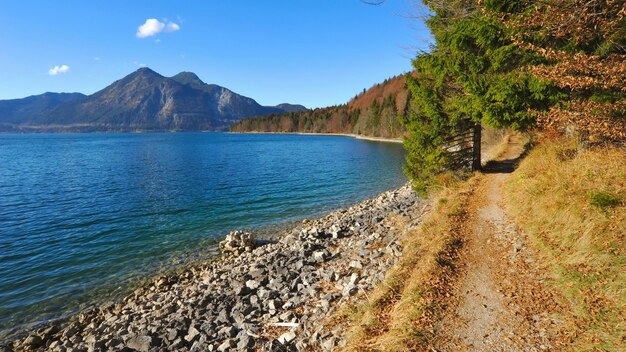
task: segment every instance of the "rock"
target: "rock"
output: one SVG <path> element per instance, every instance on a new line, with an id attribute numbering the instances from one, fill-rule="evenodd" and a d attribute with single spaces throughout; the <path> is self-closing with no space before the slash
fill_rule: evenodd
<path id="1" fill-rule="evenodd" d="M 287 331 L 289 332 L 286 332 L 279 337 L 278 340 L 281 344 L 286 345 L 288 344 L 296 338 L 296 336 L 295 332 L 291 331 Z"/>
<path id="2" fill-rule="evenodd" d="M 237 350 L 242 351 L 254 347 L 255 343 L 254 339 L 250 336 L 244 333 L 239 336 L 239 341 L 237 344 Z"/>
<path id="3" fill-rule="evenodd" d="M 222 352 L 228 351 L 235 347 L 236 346 L 233 340 L 231 339 L 227 339 L 221 344 L 217 347 L 217 351 Z"/>
<path id="4" fill-rule="evenodd" d="M 349 284 L 355 285 L 358 281 L 359 279 L 359 275 L 356 273 L 352 273 L 350 278 L 349 280 Z"/>
<path id="5" fill-rule="evenodd" d="M 23 344 L 32 348 L 36 348 L 41 347 L 44 343 L 41 337 L 37 335 L 30 335 L 25 339 Z"/>
<path id="6" fill-rule="evenodd" d="M 142 352 L 145 352 L 149 351 L 150 347 L 152 347 L 153 340 L 151 336 L 145 335 L 138 335 L 140 336 L 135 336 L 129 339 L 126 343 L 126 347 Z"/>
<path id="7" fill-rule="evenodd" d="M 290 322 L 296 318 L 295 314 L 293 312 L 289 311 L 283 313 L 278 317 L 284 322 Z"/>
<path id="8" fill-rule="evenodd" d="M 106 341 L 101 340 L 92 335 L 86 337 L 84 341 L 87 345 L 89 351 L 90 350 L 91 351 L 104 349 Z"/>
<path id="9" fill-rule="evenodd" d="M 335 349 L 337 339 L 335 337 L 331 337 L 322 343 L 322 348 L 327 351 L 331 351 Z"/>
<path id="10" fill-rule="evenodd" d="M 324 251 L 317 251 L 313 252 L 312 257 L 312 258 L 315 262 L 320 263 L 324 262 L 330 257 L 330 253 L 326 250 L 322 250 Z"/>
<path id="11" fill-rule="evenodd" d="M 201 338 L 201 339 L 193 343 L 190 349 L 188 350 L 191 352 L 201 352 L 209 350 L 209 348 L 203 338 Z"/>
<path id="12" fill-rule="evenodd" d="M 123 346 L 123 341 L 117 338 L 112 338 L 105 343 L 105 346 L 107 350 L 121 350 Z"/>
<path id="13" fill-rule="evenodd" d="M 231 253 L 240 254 L 244 252 L 251 252 L 255 248 L 257 243 L 255 238 L 251 233 L 240 231 L 233 231 L 228 234 L 224 240 L 219 243 L 220 250 L 224 253 Z"/>
<path id="14" fill-rule="evenodd" d="M 340 237 L 341 228 L 334 224 L 329 228 L 329 233 L 331 234 L 333 239 L 336 239 Z"/>
<path id="15" fill-rule="evenodd" d="M 356 260 L 352 261 L 351 261 L 349 265 L 351 268 L 360 269 L 364 268 L 363 267 L 361 262 Z"/>
<path id="16" fill-rule="evenodd" d="M 194 326 L 191 326 L 188 331 L 187 335 L 183 338 L 187 341 L 191 343 L 194 342 L 200 333 Z"/>
<path id="17" fill-rule="evenodd" d="M 62 335 L 64 338 L 68 338 L 74 335 L 78 332 L 78 330 L 75 325 L 70 325 L 64 330 Z"/>
<path id="18" fill-rule="evenodd" d="M 173 341 L 177 338 L 178 334 L 178 330 L 173 328 L 172 329 L 168 329 L 167 335 L 166 336 L 167 340 L 172 341 Z"/>
<path id="19" fill-rule="evenodd" d="M 231 319 L 227 309 L 225 308 L 219 312 L 219 313 L 216 320 L 216 323 L 221 324 L 225 324 L 230 323 Z"/>
<path id="20" fill-rule="evenodd" d="M 271 310 L 278 310 L 282 305 L 280 301 L 276 299 L 272 300 L 269 300 L 268 304 L 268 308 Z"/>
<path id="21" fill-rule="evenodd" d="M 258 281 L 254 280 L 248 280 L 245 285 L 251 290 L 256 290 L 260 285 Z"/>
<path id="22" fill-rule="evenodd" d="M 46 336 L 46 337 L 57 333 L 58 331 L 59 333 L 59 328 L 55 323 L 44 328 L 39 330 L 38 332 L 40 336 Z"/>
<path id="23" fill-rule="evenodd" d="M 243 296 L 247 295 L 250 291 L 250 290 L 247 285 L 242 284 L 238 284 L 234 286 L 234 294 L 238 296 Z"/>
<path id="24" fill-rule="evenodd" d="M 260 350 L 287 351 L 320 349 L 333 350 L 340 348 L 346 326 L 339 326 L 331 332 L 322 333 L 322 321 L 360 291 L 371 289 L 397 261 L 403 247 L 399 241 L 400 229 L 393 228 L 381 220 L 393 213 L 406 217 L 407 222 L 418 224 L 416 215 L 425 209 L 409 186 L 394 192 L 385 192 L 379 198 L 360 203 L 350 208 L 337 211 L 319 219 L 305 221 L 298 227 L 276 235 L 278 241 L 254 248 L 257 242 L 251 234 L 237 231 L 230 233 L 220 245 L 222 252 L 238 255 L 226 255 L 213 261 L 188 266 L 178 273 L 160 276 L 131 293 L 119 303 L 85 311 L 68 321 L 67 326 L 58 330 L 45 328 L 13 345 L 18 350 L 84 351 L 93 350 L 162 350 L 233 351 Z M 264 324 L 275 324 L 284 333 L 277 339 L 267 336 L 263 328 Z"/>
<path id="25" fill-rule="evenodd" d="M 228 338 L 232 338 L 236 336 L 237 334 L 237 329 L 231 325 L 229 325 L 222 328 L 218 331 L 218 334 L 222 336 L 226 336 Z"/>
<path id="26" fill-rule="evenodd" d="M 353 295 L 357 293 L 358 289 L 354 284 L 348 283 L 348 284 L 344 286 L 343 292 L 343 296 L 346 297 L 352 296 Z"/>

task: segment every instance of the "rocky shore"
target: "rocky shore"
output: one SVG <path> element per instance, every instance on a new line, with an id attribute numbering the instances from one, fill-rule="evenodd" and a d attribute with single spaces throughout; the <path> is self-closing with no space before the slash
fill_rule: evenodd
<path id="1" fill-rule="evenodd" d="M 329 319 L 338 308 L 352 302 L 364 299 L 371 288 L 381 281 L 402 253 L 401 232 L 417 225 L 428 206 L 407 185 L 346 209 L 336 211 L 316 220 L 305 220 L 297 226 L 278 235 L 273 243 L 257 245 L 252 235 L 240 232 L 231 233 L 221 246 L 226 253 L 216 260 L 188 267 L 175 274 L 158 277 L 135 291 L 121 301 L 86 310 L 66 320 L 53 322 L 0 348 L 1 350 L 92 351 L 120 350 L 133 351 L 236 351 L 259 350 L 265 351 L 332 350 L 342 345 L 345 324 Z"/>

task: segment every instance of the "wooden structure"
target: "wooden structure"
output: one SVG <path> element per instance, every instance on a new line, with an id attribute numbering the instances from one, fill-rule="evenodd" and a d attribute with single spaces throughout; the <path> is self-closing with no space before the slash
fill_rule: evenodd
<path id="1" fill-rule="evenodd" d="M 459 124 L 457 128 L 457 132 L 448 137 L 444 142 L 443 149 L 446 151 L 449 162 L 448 169 L 456 170 L 461 169 L 476 171 L 481 169 L 481 125 L 470 120 L 466 120 Z"/>

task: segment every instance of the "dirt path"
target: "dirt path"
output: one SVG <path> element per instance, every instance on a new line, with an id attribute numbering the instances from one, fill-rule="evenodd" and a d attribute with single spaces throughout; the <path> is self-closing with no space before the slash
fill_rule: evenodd
<path id="1" fill-rule="evenodd" d="M 557 348 L 555 340 L 557 323 L 553 313 L 557 311 L 551 292 L 543 284 L 543 272 L 533 265 L 533 256 L 524 243 L 524 236 L 517 231 L 516 227 L 508 218 L 504 209 L 504 188 L 523 149 L 523 139 L 518 136 L 512 136 L 506 149 L 498 160 L 488 165 L 469 203 L 468 218 L 470 232 L 467 236 L 459 261 L 460 274 L 445 314 L 436 330 L 437 340 L 433 347 L 437 351 L 529 351 L 552 350 Z"/>

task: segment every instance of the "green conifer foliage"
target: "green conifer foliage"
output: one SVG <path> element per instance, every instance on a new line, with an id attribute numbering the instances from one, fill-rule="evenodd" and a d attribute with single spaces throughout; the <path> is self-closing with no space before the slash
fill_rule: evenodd
<path id="1" fill-rule="evenodd" d="M 538 111 L 544 111 L 556 101 L 556 90 L 547 82 L 538 79 L 520 68 L 543 59 L 514 44 L 509 28 L 504 26 L 502 18 L 524 8 L 520 1 L 505 1 L 491 0 L 481 4 L 477 1 L 426 1 L 433 15 L 426 21 L 433 34 L 436 43 L 429 52 L 419 54 L 414 60 L 415 75 L 407 78 L 407 84 L 411 94 L 411 110 L 402 122 L 409 134 L 405 139 L 407 154 L 405 170 L 417 190 L 424 191 L 431 183 L 433 176 L 452 166 L 452 154 L 446 151 L 443 145 L 446 139 L 467 127 L 469 121 L 499 128 L 506 127 L 522 130 L 533 125 Z"/>

